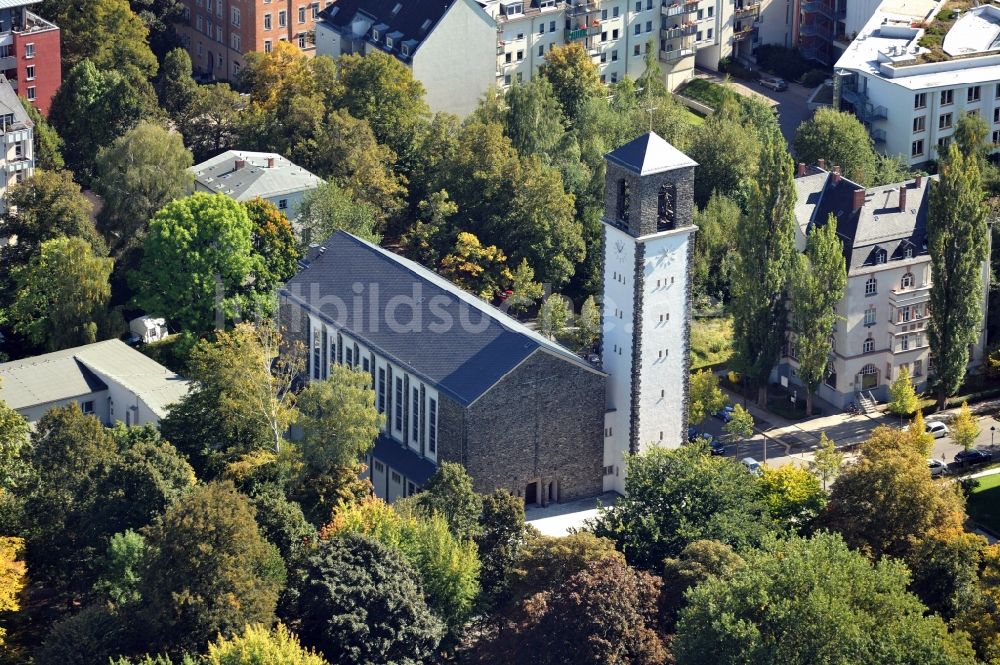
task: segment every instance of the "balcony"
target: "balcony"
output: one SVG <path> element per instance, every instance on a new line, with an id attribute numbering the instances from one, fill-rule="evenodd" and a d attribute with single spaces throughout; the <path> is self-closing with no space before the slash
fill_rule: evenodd
<path id="1" fill-rule="evenodd" d="M 870 134 L 875 144 L 883 147 L 886 143 L 886 134 L 885 130 L 879 129 L 870 130 Z"/>
<path id="2" fill-rule="evenodd" d="M 669 17 L 677 16 L 688 13 L 696 12 L 698 8 L 698 0 L 687 0 L 683 2 L 680 2 L 676 1 L 668 5 L 665 3 L 661 5 L 661 15 Z"/>
<path id="3" fill-rule="evenodd" d="M 668 40 L 680 37 L 695 35 L 697 32 L 697 25 L 690 25 L 688 26 L 683 26 L 666 29 L 661 29 L 660 33 L 661 37 Z"/>
<path id="4" fill-rule="evenodd" d="M 754 2 L 752 3 L 745 3 L 735 9 L 734 16 L 737 19 L 746 18 L 752 16 L 759 15 L 760 9 L 760 2 Z"/>
<path id="5" fill-rule="evenodd" d="M 16 56 L 9 56 L 7 57 L 0 57 L 0 72 L 5 72 L 12 69 L 16 69 L 17 65 L 17 60 Z"/>
<path id="6" fill-rule="evenodd" d="M 600 10 L 600 6 L 599 2 L 594 1 L 592 2 L 577 2 L 567 7 L 566 14 L 569 17 L 576 17 L 589 14 Z"/>
<path id="7" fill-rule="evenodd" d="M 13 27 L 10 32 L 19 33 L 28 33 L 39 32 L 57 29 L 56 25 L 30 12 L 25 11 L 25 25 L 22 27 Z"/>
<path id="8" fill-rule="evenodd" d="M 564 35 L 567 42 L 586 38 L 589 36 L 593 36 L 601 34 L 602 30 L 600 24 L 588 27 L 583 26 L 570 30 L 565 30 Z"/>
<path id="9" fill-rule="evenodd" d="M 733 42 L 739 42 L 744 41 L 751 38 L 753 34 L 757 29 L 755 25 L 753 25 L 743 28 L 738 31 L 734 31 L 733 36 Z"/>
<path id="10" fill-rule="evenodd" d="M 694 55 L 696 50 L 695 48 L 684 48 L 668 51 L 660 51 L 660 60 L 664 62 L 672 62 Z"/>
<path id="11" fill-rule="evenodd" d="M 920 286 L 922 287 L 909 288 L 904 290 L 896 289 L 890 291 L 888 300 L 890 305 L 894 307 L 903 307 L 927 302 L 929 299 L 931 285 Z"/>
<path id="12" fill-rule="evenodd" d="M 834 28 L 830 25 L 821 24 L 814 22 L 809 23 L 803 23 L 800 27 L 800 35 L 807 37 L 815 37 L 823 39 L 825 41 L 831 41 L 833 37 Z"/>

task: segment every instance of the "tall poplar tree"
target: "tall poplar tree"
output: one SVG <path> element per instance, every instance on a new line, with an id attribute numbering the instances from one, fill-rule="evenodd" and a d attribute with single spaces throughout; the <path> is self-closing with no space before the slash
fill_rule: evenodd
<path id="1" fill-rule="evenodd" d="M 982 323 L 983 263 L 987 257 L 987 226 L 978 156 L 964 154 L 952 143 L 939 166 L 940 180 L 932 185 L 927 223 L 933 287 L 930 292 L 931 316 L 928 329 L 931 352 L 934 359 L 933 385 L 936 391 L 939 408 L 944 408 L 946 398 L 957 391 L 965 375 L 969 357 L 969 346 L 977 340 Z"/>
<path id="2" fill-rule="evenodd" d="M 758 387 L 758 402 L 766 407 L 768 375 L 778 359 L 785 337 L 787 318 L 785 299 L 789 270 L 795 254 L 794 239 L 794 206 L 796 198 L 793 176 L 793 162 L 779 136 L 772 135 L 765 142 L 760 158 L 759 177 L 750 183 L 748 213 L 741 221 L 736 232 L 736 258 L 732 278 L 732 306 L 734 321 L 734 345 L 740 370 Z"/>
<path id="3" fill-rule="evenodd" d="M 832 347 L 830 339 L 838 317 L 836 306 L 843 296 L 847 281 L 847 276 L 842 244 L 837 235 L 836 218 L 831 214 L 825 226 L 815 228 L 808 234 L 806 253 L 795 256 L 795 267 L 790 280 L 792 323 L 799 366 L 798 375 L 807 388 L 806 399 L 806 414 L 812 415 L 812 397 L 825 377 Z"/>

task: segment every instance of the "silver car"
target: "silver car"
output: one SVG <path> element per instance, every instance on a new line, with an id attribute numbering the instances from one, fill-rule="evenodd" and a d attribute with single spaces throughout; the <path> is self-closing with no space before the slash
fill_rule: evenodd
<path id="1" fill-rule="evenodd" d="M 930 434 L 936 439 L 946 437 L 949 433 L 949 429 L 943 422 L 937 421 L 928 421 L 925 425 L 925 431 Z"/>
<path id="2" fill-rule="evenodd" d="M 947 467 L 946 463 L 938 459 L 928 458 L 928 467 L 932 478 L 941 476 L 945 474 L 947 470 Z"/>
<path id="3" fill-rule="evenodd" d="M 785 80 L 775 77 L 762 77 L 760 80 L 761 85 L 775 91 L 782 91 L 787 90 L 788 86 Z"/>

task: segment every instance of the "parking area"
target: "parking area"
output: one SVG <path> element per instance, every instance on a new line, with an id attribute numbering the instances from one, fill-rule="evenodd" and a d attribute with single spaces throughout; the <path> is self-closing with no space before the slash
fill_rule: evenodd
<path id="1" fill-rule="evenodd" d="M 768 89 L 756 81 L 751 81 L 736 79 L 729 79 L 729 85 L 739 94 L 758 97 L 765 100 L 777 109 L 782 134 L 790 146 L 796 130 L 801 123 L 809 119 L 812 115 L 807 106 L 807 101 L 812 92 L 812 88 L 806 88 L 795 83 L 789 83 L 787 90 L 779 92 Z M 700 78 L 705 78 L 720 83 L 724 82 L 724 77 L 717 73 L 706 70 L 698 69 L 695 75 Z"/>

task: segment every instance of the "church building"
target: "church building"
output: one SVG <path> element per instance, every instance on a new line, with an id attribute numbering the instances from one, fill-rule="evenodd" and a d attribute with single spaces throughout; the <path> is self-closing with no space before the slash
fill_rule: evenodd
<path id="1" fill-rule="evenodd" d="M 692 238 L 693 176 L 695 163 L 651 132 L 608 154 L 603 250 L 605 255 L 601 365 L 590 362 L 417 263 L 344 232 L 337 232 L 320 247 L 312 247 L 302 270 L 280 292 L 280 317 L 284 333 L 308 349 L 306 380 L 324 380 L 335 362 L 370 373 L 378 410 L 384 415 L 383 428 L 366 462 L 377 495 L 391 501 L 418 492 L 442 460 L 462 463 L 480 492 L 505 488 L 532 505 L 566 501 L 624 489 L 624 457 L 653 445 L 676 447 L 685 442 L 689 322 L 689 267 Z"/>

